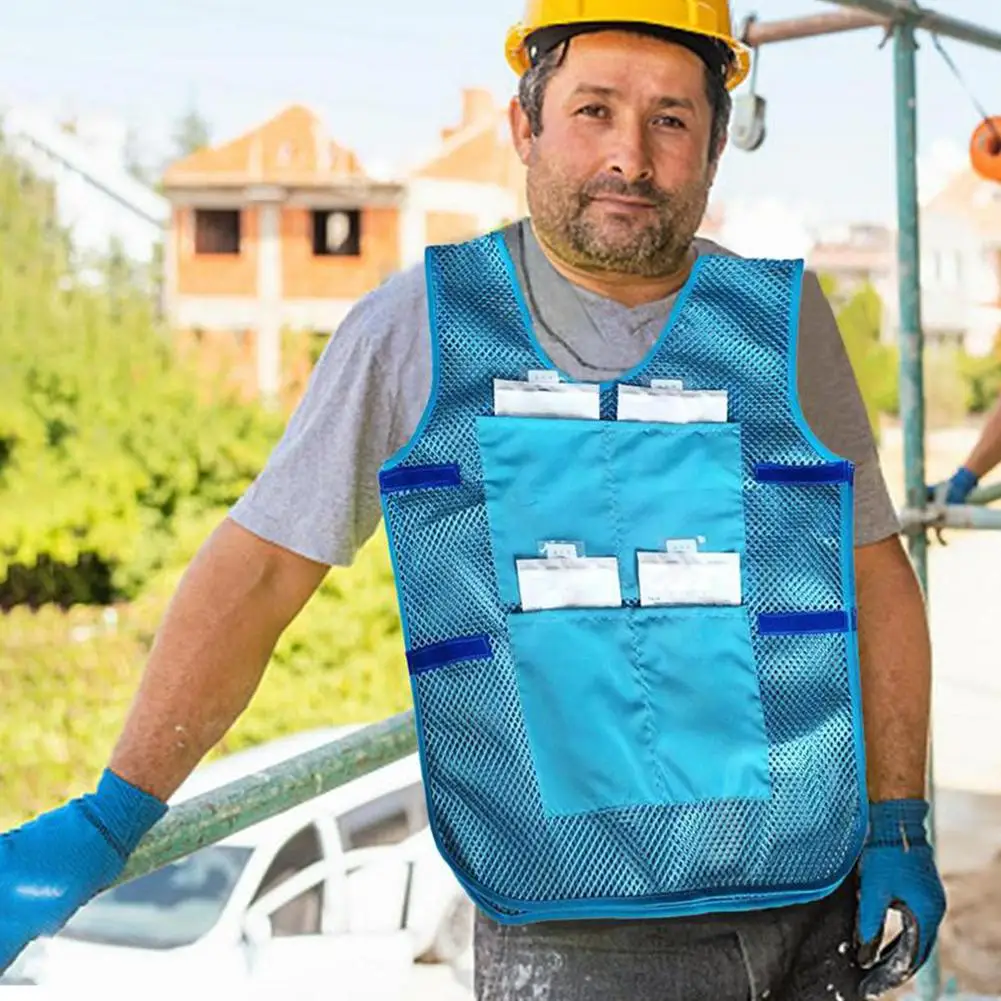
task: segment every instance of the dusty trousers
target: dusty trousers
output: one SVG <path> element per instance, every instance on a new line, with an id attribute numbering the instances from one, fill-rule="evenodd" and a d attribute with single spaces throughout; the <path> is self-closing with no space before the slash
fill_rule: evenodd
<path id="1" fill-rule="evenodd" d="M 475 969 L 476 1001 L 859 1001 L 862 972 L 857 964 L 854 938 L 857 884 L 854 876 L 828 897 L 811 904 L 748 913 L 643 921 L 601 921 L 559 922 L 522 926 L 501 926 L 480 912 L 476 922 Z"/>

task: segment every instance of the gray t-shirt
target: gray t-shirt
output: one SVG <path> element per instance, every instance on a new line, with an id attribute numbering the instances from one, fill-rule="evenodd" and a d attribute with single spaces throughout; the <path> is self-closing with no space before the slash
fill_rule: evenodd
<path id="1" fill-rule="evenodd" d="M 348 566 L 382 518 L 377 475 L 381 465 L 413 436 L 431 391 L 431 348 L 424 269 L 418 266 L 401 273 L 359 301 L 331 339 L 315 369 L 306 393 L 263 471 L 230 513 L 236 522 L 262 538 L 323 564 Z M 671 312 L 675 296 L 631 308 L 578 287 L 560 275 L 545 256 L 526 219 L 504 231 L 542 348 L 557 366 L 575 378 L 594 381 L 614 379 L 635 366 L 655 343 Z M 804 281 L 799 332 L 798 387 L 804 414 L 814 433 L 831 451 L 856 463 L 855 541 L 860 546 L 897 534 L 900 527 L 884 481 L 868 418 L 833 315 L 815 276 L 808 273 Z M 699 253 L 730 253 L 709 241 L 697 241 Z"/>

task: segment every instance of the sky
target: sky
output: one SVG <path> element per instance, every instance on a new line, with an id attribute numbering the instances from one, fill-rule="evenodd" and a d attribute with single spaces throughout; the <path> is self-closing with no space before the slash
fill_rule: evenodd
<path id="1" fill-rule="evenodd" d="M 413 160 L 434 147 L 439 129 L 458 118 L 461 88 L 480 85 L 507 101 L 516 83 L 503 58 L 504 32 L 522 14 L 522 0 L 322 0 L 5 0 L 0 7 L 0 105 L 23 104 L 46 107 L 64 116 L 106 116 L 134 127 L 151 159 L 166 152 L 174 120 L 192 103 L 209 119 L 216 142 L 235 137 L 296 101 L 320 114 L 334 139 L 352 149 L 377 170 Z M 767 47 L 761 51 L 757 87 L 768 102 L 768 135 L 763 149 L 751 154 L 732 148 L 726 153 L 713 196 L 759 228 L 799 223 L 891 222 L 895 213 L 892 44 L 880 50 L 881 31 L 870 30 Z M 925 33 L 919 59 L 919 143 L 924 193 L 965 160 L 969 137 L 980 116 Z M 943 43 L 974 93 L 991 113 L 1001 114 L 1001 55 L 946 39 Z M 824 0 L 735 0 L 735 22 L 753 11 L 764 21 L 836 9 Z M 1001 31 L 1000 0 L 927 0 L 927 6 Z"/>

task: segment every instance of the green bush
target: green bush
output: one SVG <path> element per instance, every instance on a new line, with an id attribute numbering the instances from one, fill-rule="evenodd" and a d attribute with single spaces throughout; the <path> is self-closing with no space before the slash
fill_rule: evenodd
<path id="1" fill-rule="evenodd" d="M 924 358 L 924 397 L 925 425 L 930 430 L 952 427 L 962 423 L 967 413 L 967 383 L 961 371 L 961 354 L 956 348 L 941 346 L 926 347 Z"/>
<path id="2" fill-rule="evenodd" d="M 138 600 L 115 608 L 116 627 L 104 622 L 107 611 L 81 606 L 65 611 L 50 607 L 33 611 L 22 607 L 0 617 L 0 703 L 5 707 L 0 732 L 0 831 L 89 788 L 105 764 L 123 724 L 156 629 L 189 553 L 179 551 L 177 565 L 160 573 Z M 208 758 L 307 728 L 354 722 L 372 722 L 409 708 L 411 700 L 385 536 L 379 532 L 361 552 L 353 569 L 334 569 L 280 642 L 257 695 L 239 722 Z M 196 546 L 212 526 L 207 522 L 188 542 Z"/>
<path id="3" fill-rule="evenodd" d="M 966 388 L 966 407 L 971 413 L 980 414 L 992 408 L 1001 394 L 1001 344 L 997 344 L 991 353 L 984 356 L 971 356 L 964 353 L 959 356 L 958 363 Z"/>

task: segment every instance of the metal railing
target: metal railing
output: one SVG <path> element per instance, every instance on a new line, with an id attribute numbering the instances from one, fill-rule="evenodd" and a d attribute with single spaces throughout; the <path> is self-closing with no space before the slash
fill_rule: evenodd
<path id="1" fill-rule="evenodd" d="M 900 513 L 900 518 L 906 533 L 922 532 L 932 529 L 938 531 L 945 528 L 954 529 L 991 530 L 1001 529 L 1001 509 L 987 509 L 986 505 L 1001 499 L 1001 483 L 990 483 L 972 491 L 964 505 L 944 505 L 926 504 L 917 508 L 905 507 Z"/>
<path id="2" fill-rule="evenodd" d="M 409 711 L 356 731 L 348 736 L 247 776 L 173 807 L 142 841 L 117 882 L 126 882 L 160 868 L 246 828 L 291 809 L 344 784 L 413 753 L 417 746 L 413 712 Z"/>

